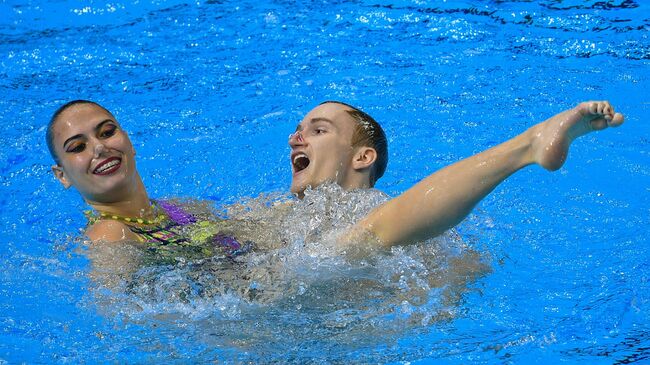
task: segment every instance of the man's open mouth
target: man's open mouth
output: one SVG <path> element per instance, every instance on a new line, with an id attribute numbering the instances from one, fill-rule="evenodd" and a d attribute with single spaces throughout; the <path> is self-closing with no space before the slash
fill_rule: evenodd
<path id="1" fill-rule="evenodd" d="M 93 171 L 94 174 L 101 175 L 107 175 L 112 173 L 116 171 L 120 168 L 121 164 L 121 159 L 116 157 L 111 157 L 100 163 Z"/>
<path id="2" fill-rule="evenodd" d="M 302 153 L 298 153 L 292 157 L 292 163 L 294 170 L 295 173 L 299 172 L 307 168 L 310 163 L 310 161 L 306 154 Z"/>

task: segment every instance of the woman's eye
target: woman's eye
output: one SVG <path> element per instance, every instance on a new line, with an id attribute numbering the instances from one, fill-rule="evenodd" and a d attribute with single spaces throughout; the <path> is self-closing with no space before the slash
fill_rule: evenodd
<path id="1" fill-rule="evenodd" d="M 100 133 L 100 137 L 107 138 L 113 136 L 116 132 L 117 127 L 109 127 L 105 129 Z"/>
<path id="2" fill-rule="evenodd" d="M 67 152 L 73 153 L 77 153 L 81 152 L 85 149 L 85 145 L 84 143 L 81 143 L 77 144 L 68 148 Z"/>

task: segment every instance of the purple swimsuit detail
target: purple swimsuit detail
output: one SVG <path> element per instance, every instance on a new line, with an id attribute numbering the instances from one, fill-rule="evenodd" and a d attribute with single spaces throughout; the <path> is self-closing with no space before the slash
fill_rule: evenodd
<path id="1" fill-rule="evenodd" d="M 176 248 L 190 248 L 205 257 L 213 256 L 222 253 L 228 257 L 233 257 L 249 251 L 251 247 L 250 242 L 244 245 L 240 244 L 235 237 L 220 233 L 209 237 L 207 242 L 193 242 L 182 234 L 182 227 L 197 223 L 197 218 L 193 215 L 187 212 L 178 205 L 167 201 L 153 201 L 156 205 L 165 211 L 169 219 L 166 223 L 153 227 L 138 227 L 133 225 L 129 225 L 129 229 L 149 244 L 150 250 L 162 253 L 166 252 L 173 253 Z"/>

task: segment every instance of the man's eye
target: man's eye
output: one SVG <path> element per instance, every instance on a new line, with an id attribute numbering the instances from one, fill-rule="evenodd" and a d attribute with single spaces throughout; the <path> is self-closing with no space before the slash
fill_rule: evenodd
<path id="1" fill-rule="evenodd" d="M 314 133 L 317 134 L 321 134 L 326 132 L 326 130 L 321 128 L 316 128 L 318 129 L 315 129 Z"/>
<path id="2" fill-rule="evenodd" d="M 82 152 L 85 148 L 85 144 L 83 143 L 79 143 L 68 148 L 67 151 L 68 152 L 73 153 L 77 153 Z"/>

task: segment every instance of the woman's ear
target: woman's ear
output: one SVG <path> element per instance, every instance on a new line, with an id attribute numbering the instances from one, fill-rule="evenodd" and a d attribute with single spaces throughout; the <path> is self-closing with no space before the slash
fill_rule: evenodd
<path id="1" fill-rule="evenodd" d="M 359 148 L 358 148 L 355 154 L 352 164 L 353 168 L 357 170 L 367 169 L 371 167 L 375 162 L 377 158 L 377 153 L 375 149 L 371 147 L 364 146 Z"/>
<path id="2" fill-rule="evenodd" d="M 63 185 L 65 189 L 67 189 L 72 185 L 70 181 L 68 179 L 62 167 L 58 165 L 52 165 L 52 170 L 57 180 Z"/>

